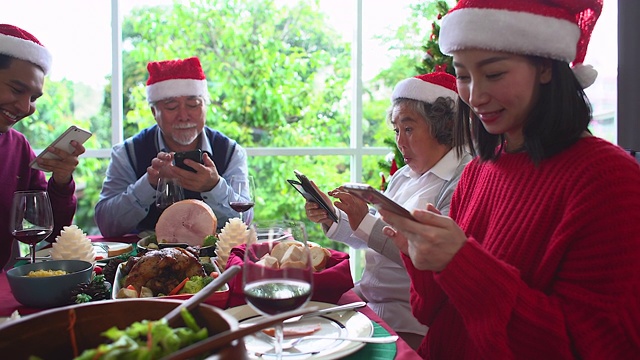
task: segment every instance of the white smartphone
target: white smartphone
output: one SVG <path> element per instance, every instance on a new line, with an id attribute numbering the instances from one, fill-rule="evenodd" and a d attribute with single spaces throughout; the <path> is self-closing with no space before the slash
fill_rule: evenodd
<path id="1" fill-rule="evenodd" d="M 52 143 L 49 146 L 71 153 L 76 149 L 70 143 L 74 140 L 81 144 L 87 141 L 92 135 L 92 133 L 86 130 L 80 128 L 74 125 L 72 125 Z M 37 162 L 37 159 L 57 159 L 59 157 L 45 148 L 35 159 L 31 161 L 30 166 L 31 167 L 38 170 L 47 171 L 47 170 L 40 168 Z"/>

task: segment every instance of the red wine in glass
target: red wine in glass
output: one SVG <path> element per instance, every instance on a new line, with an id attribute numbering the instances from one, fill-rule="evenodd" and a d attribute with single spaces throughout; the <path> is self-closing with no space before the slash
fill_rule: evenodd
<path id="1" fill-rule="evenodd" d="M 305 305 L 311 297 L 313 286 L 313 271 L 304 223 L 290 220 L 252 222 L 251 231 L 257 234 L 286 234 L 286 240 L 279 236 L 275 237 L 271 236 L 267 237 L 249 236 L 245 249 L 243 269 L 243 290 L 247 303 L 261 315 L 274 315 L 297 309 Z M 290 245 L 297 249 L 295 257 L 292 253 L 288 259 L 297 264 L 294 266 L 267 266 L 263 260 L 266 254 L 271 254 L 274 247 L 283 241 L 292 241 L 297 241 L 296 245 Z M 281 359 L 283 352 L 282 346 L 283 338 L 283 323 L 275 324 L 274 349 L 269 355 L 275 355 L 275 359 Z"/>
<path id="2" fill-rule="evenodd" d="M 42 190 L 35 190 L 33 191 L 16 191 L 14 194 L 11 212 L 10 229 L 11 233 L 17 240 L 28 244 L 30 249 L 30 259 L 32 263 L 35 262 L 35 248 L 37 243 L 51 235 L 54 223 L 51 205 L 47 192 Z"/>
<path id="3" fill-rule="evenodd" d="M 44 228 L 39 229 L 35 228 L 36 229 L 22 230 L 17 230 L 13 231 L 13 237 L 17 240 L 23 243 L 27 244 L 34 245 L 47 238 L 52 233 L 52 229 L 48 229 Z"/>
<path id="4" fill-rule="evenodd" d="M 229 203 L 229 204 L 232 209 L 240 213 L 246 212 L 254 206 L 254 202 L 239 202 L 233 201 Z"/>
<path id="5" fill-rule="evenodd" d="M 265 314 L 274 315 L 284 312 L 297 309 L 306 303 L 311 295 L 311 286 L 310 282 L 290 280 L 265 280 L 265 281 L 248 284 L 244 290 L 245 297 L 248 302 Z"/>
<path id="6" fill-rule="evenodd" d="M 233 191 L 229 196 L 229 205 L 232 209 L 240 214 L 240 219 L 246 222 L 244 217 L 244 213 L 252 208 L 255 204 L 254 199 L 255 186 L 253 176 L 245 176 L 233 175 L 229 181 L 229 185 Z"/>

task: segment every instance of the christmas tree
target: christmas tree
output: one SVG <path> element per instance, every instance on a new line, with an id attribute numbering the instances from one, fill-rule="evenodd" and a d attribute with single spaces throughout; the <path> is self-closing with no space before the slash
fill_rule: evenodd
<path id="1" fill-rule="evenodd" d="M 436 71 L 443 71 L 455 75 L 452 63 L 452 57 L 443 54 L 440 50 L 439 45 L 440 23 L 442 19 L 448 12 L 450 8 L 445 0 L 438 0 L 435 5 L 438 13 L 436 20 L 432 22 L 431 34 L 426 44 L 421 47 L 424 52 L 424 55 L 420 64 L 416 66 L 417 74 L 424 74 Z M 394 140 L 389 139 L 384 142 L 393 149 L 392 153 L 388 154 L 385 160 L 381 160 L 379 163 L 381 170 L 380 174 L 381 178 L 381 184 L 380 188 L 383 192 L 388 184 L 389 178 L 394 174 L 397 169 L 405 165 L 402 155 L 396 145 Z M 384 175 L 389 174 L 388 178 Z"/>

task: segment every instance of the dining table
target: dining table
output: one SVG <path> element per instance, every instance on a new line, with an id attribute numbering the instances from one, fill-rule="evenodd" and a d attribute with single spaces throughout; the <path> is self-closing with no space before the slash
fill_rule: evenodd
<path id="1" fill-rule="evenodd" d="M 411 348 L 401 337 L 395 343 L 395 351 L 390 351 L 389 347 L 380 346 L 379 344 L 368 344 L 363 347 L 354 353 L 347 356 L 343 359 L 354 360 L 374 359 L 378 360 L 389 359 L 416 360 L 421 358 L 416 351 Z M 11 291 L 5 271 L 0 272 L 0 318 L 6 318 L 16 314 L 22 316 L 26 316 L 37 313 L 46 309 L 31 308 L 20 304 L 14 297 Z M 382 333 L 380 336 L 389 334 L 394 335 L 398 334 L 368 306 L 356 309 L 373 322 Z M 101 242 L 123 242 L 134 243 L 140 239 L 136 236 L 128 235 L 124 237 L 106 238 L 95 236 L 90 237 L 92 241 Z M 335 304 L 340 305 L 363 300 L 352 290 L 347 290 L 339 299 Z M 102 300 L 105 301 L 119 301 L 117 300 Z"/>

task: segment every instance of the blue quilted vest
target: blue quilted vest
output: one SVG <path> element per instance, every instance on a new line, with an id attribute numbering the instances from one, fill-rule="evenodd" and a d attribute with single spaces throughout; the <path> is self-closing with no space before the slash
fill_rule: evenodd
<path id="1" fill-rule="evenodd" d="M 157 136 L 158 127 L 157 124 L 142 131 L 133 137 L 125 141 L 125 147 L 128 158 L 135 172 L 138 179 L 144 175 L 153 158 L 155 158 L 160 149 Z M 212 159 L 216 167 L 218 172 L 221 176 L 225 173 L 236 146 L 236 142 L 230 139 L 223 134 L 215 130 L 205 127 L 204 132 L 213 151 Z M 152 204 L 146 217 L 137 225 L 138 231 L 149 230 L 153 230 L 161 213 L 154 204 Z M 200 193 L 195 192 L 185 189 L 185 199 L 202 199 Z"/>

